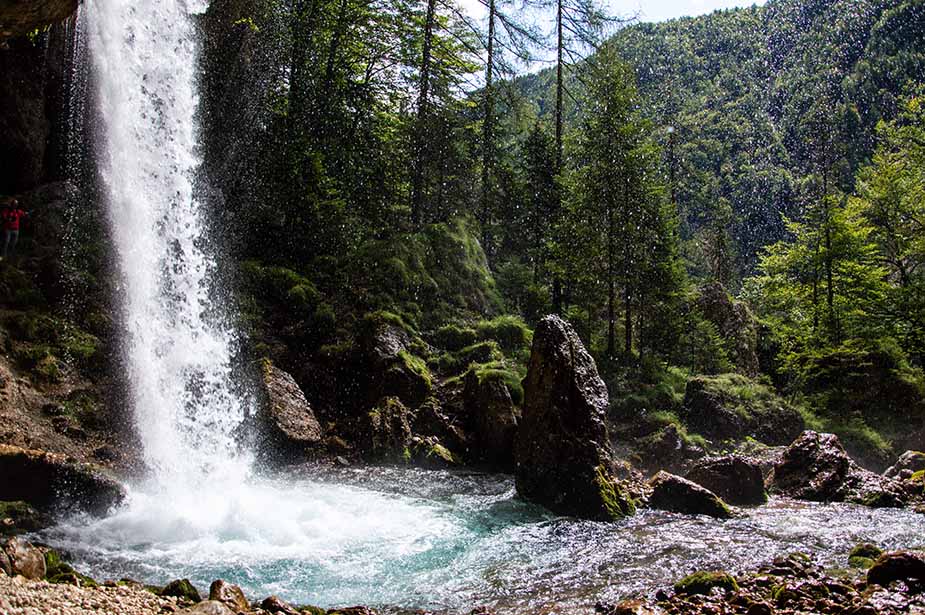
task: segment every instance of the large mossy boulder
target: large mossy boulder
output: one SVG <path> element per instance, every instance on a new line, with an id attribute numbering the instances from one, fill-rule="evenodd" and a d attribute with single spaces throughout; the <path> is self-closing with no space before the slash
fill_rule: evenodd
<path id="1" fill-rule="evenodd" d="M 268 444 L 275 454 L 302 456 L 323 442 L 324 432 L 302 390 L 291 375 L 273 365 L 268 361 L 264 361 L 262 368 L 262 378 L 264 401 L 261 411 L 262 425 L 269 440 Z"/>
<path id="2" fill-rule="evenodd" d="M 502 373 L 496 371 L 476 368 L 469 371 L 465 377 L 464 402 L 467 417 L 473 428 L 476 443 L 472 448 L 473 457 L 480 460 L 499 467 L 511 467 L 513 463 L 513 449 L 520 413 L 514 404 Z"/>
<path id="3" fill-rule="evenodd" d="M 721 519 L 732 518 L 732 513 L 728 506 L 715 494 L 709 490 L 688 480 L 661 470 L 648 482 L 652 491 L 648 501 L 650 507 L 663 510 L 685 514 L 705 515 Z"/>
<path id="4" fill-rule="evenodd" d="M 763 474 L 760 463 L 756 460 L 740 455 L 724 455 L 726 456 L 704 458 L 696 462 L 686 474 L 687 479 L 715 493 L 726 502 L 736 505 L 760 505 L 767 501 Z"/>
<path id="5" fill-rule="evenodd" d="M 690 430 L 711 440 L 722 441 L 740 441 L 749 436 L 767 445 L 787 445 L 805 429 L 804 419 L 797 409 L 774 393 L 770 388 L 738 374 L 723 374 L 718 376 L 697 376 L 688 382 L 680 415 Z"/>
<path id="6" fill-rule="evenodd" d="M 421 342 L 398 317 L 384 312 L 377 312 L 366 316 L 359 327 L 357 345 L 362 355 L 358 369 L 366 371 L 359 379 L 368 378 L 367 399 L 373 402 L 384 397 L 398 397 L 406 406 L 414 408 L 423 403 L 431 394 L 433 386 L 433 378 L 425 361 L 416 354 Z"/>
<path id="7" fill-rule="evenodd" d="M 0 500 L 25 502 L 43 511 L 51 511 L 65 506 L 102 515 L 125 498 L 124 489 L 117 481 L 103 473 L 101 469 L 90 464 L 76 462 L 61 455 L 35 450 L 29 450 L 7 445 L 0 445 Z"/>
<path id="8" fill-rule="evenodd" d="M 524 407 L 514 446 L 516 490 L 524 498 L 542 505 L 559 514 L 599 520 L 613 520 L 633 513 L 636 507 L 614 476 L 605 414 L 608 404 L 608 393 L 595 364 L 571 326 L 558 316 L 546 316 L 535 330 L 527 375 L 524 381 Z"/>
<path id="9" fill-rule="evenodd" d="M 826 502 L 851 502 L 876 507 L 897 507 L 905 504 L 908 496 L 899 482 L 876 474 L 860 467 L 849 457 L 836 435 L 806 431 L 789 446 L 775 466 L 768 481 L 772 493 L 783 495 L 797 499 Z"/>

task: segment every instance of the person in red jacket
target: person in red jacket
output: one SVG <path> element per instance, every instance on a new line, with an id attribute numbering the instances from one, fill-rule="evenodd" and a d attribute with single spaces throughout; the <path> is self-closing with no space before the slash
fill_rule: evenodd
<path id="1" fill-rule="evenodd" d="M 4 232 L 3 259 L 13 255 L 18 242 L 21 219 L 28 214 L 19 206 L 18 200 L 14 199 L 2 210 L 2 216 Z"/>

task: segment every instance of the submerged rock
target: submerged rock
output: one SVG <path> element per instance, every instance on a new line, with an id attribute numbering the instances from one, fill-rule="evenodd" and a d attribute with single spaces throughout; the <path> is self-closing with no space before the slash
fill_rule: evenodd
<path id="1" fill-rule="evenodd" d="M 524 381 L 525 398 L 522 418 L 516 438 L 514 451 L 516 488 L 521 496 L 560 514 L 610 521 L 633 513 L 636 507 L 613 475 L 608 433 L 604 419 L 609 395 L 593 360 L 570 325 L 557 316 L 546 316 L 535 330 L 528 374 Z"/>
<path id="2" fill-rule="evenodd" d="M 727 505 L 712 492 L 688 480 L 660 470 L 648 483 L 652 489 L 648 502 L 652 508 L 686 514 L 701 514 L 723 519 L 732 517 L 732 513 Z"/>
<path id="3" fill-rule="evenodd" d="M 275 449 L 281 448 L 290 453 L 303 453 L 320 444 L 324 437 L 324 432 L 303 392 L 291 375 L 268 362 L 263 365 L 263 382 L 265 397 L 262 416 L 264 425 Z"/>
<path id="4" fill-rule="evenodd" d="M 31 580 L 40 580 L 46 576 L 46 566 L 44 554 L 37 548 L 22 538 L 14 537 L 5 541 L 0 548 L 1 555 L 0 560 L 0 568 L 10 576 L 19 575 Z"/>
<path id="5" fill-rule="evenodd" d="M 863 469 L 850 459 L 836 435 L 806 431 L 786 450 L 772 471 L 769 482 L 771 492 L 799 499 L 826 502 L 851 502 L 876 507 L 897 507 L 906 504 L 907 496 L 902 485 L 896 481 Z"/>
<path id="6" fill-rule="evenodd" d="M 763 475 L 760 463 L 756 460 L 740 455 L 729 455 L 720 457 L 709 457 L 696 462 L 686 475 L 687 479 L 715 493 L 726 502 L 737 505 L 760 505 L 767 501 Z"/>
<path id="7" fill-rule="evenodd" d="M 0 445 L 0 501 L 23 501 L 41 510 L 47 511 L 59 506 L 73 507 L 102 515 L 125 498 L 125 491 L 118 482 L 104 474 L 101 469 L 90 464 L 78 463 L 61 455 L 35 450 L 29 450 L 7 445 Z"/>

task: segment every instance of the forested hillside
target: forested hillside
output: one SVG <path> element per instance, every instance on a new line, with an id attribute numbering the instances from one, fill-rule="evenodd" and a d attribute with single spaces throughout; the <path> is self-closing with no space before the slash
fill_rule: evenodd
<path id="1" fill-rule="evenodd" d="M 673 175 L 689 268 L 697 276 L 717 275 L 725 284 L 738 287 L 742 276 L 754 271 L 761 249 L 787 235 L 783 216 L 800 217 L 813 194 L 807 178 L 818 171 L 820 157 L 838 158 L 831 171 L 831 186 L 851 193 L 857 169 L 870 159 L 875 147 L 877 122 L 895 117 L 912 88 L 925 74 L 925 3 L 913 1 L 772 0 L 766 6 L 722 11 L 700 17 L 626 27 L 608 42 L 635 70 L 643 113 L 657 125 Z M 551 119 L 554 106 L 554 69 L 517 79 L 517 88 L 533 102 L 540 117 Z M 570 82 L 572 115 L 580 114 L 581 73 Z"/>

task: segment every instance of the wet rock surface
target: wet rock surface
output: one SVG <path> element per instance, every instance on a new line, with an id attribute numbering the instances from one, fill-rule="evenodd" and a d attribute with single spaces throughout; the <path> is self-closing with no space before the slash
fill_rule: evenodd
<path id="1" fill-rule="evenodd" d="M 863 469 L 850 458 L 836 435 L 806 431 L 786 450 L 772 472 L 769 482 L 771 492 L 799 499 L 827 502 L 851 502 L 877 507 L 898 507 L 908 502 L 908 495 L 900 482 Z"/>
<path id="2" fill-rule="evenodd" d="M 263 380 L 265 399 L 263 410 L 263 424 L 270 440 L 275 449 L 282 449 L 292 454 L 306 453 L 323 441 L 324 432 L 303 392 L 291 375 L 268 362 L 263 365 Z"/>
<path id="3" fill-rule="evenodd" d="M 0 557 L 0 569 L 10 576 L 18 575 L 31 580 L 40 580 L 46 576 L 46 567 L 44 555 L 40 550 L 21 538 L 15 537 L 5 541 L 0 549 L 4 555 Z"/>
<path id="4" fill-rule="evenodd" d="M 465 404 L 466 412 L 474 428 L 473 432 L 477 440 L 477 449 L 482 460 L 499 467 L 511 467 L 513 463 L 513 446 L 518 424 L 519 413 L 503 380 L 491 375 L 481 375 L 474 369 L 467 373 L 465 380 Z"/>
<path id="5" fill-rule="evenodd" d="M 732 513 L 727 505 L 712 492 L 688 480 L 660 470 L 649 482 L 652 492 L 648 500 L 648 506 L 657 509 L 687 514 L 701 514 L 723 519 L 732 517 Z"/>
<path id="6" fill-rule="evenodd" d="M 684 477 L 713 492 L 726 502 L 736 505 L 760 505 L 767 501 L 761 464 L 756 460 L 740 455 L 729 455 L 725 456 L 704 458 L 694 464 Z"/>
<path id="7" fill-rule="evenodd" d="M 516 487 L 519 494 L 560 514 L 607 520 L 621 517 L 634 511 L 634 506 L 612 474 L 612 457 L 605 417 L 609 394 L 593 360 L 570 325 L 557 316 L 546 316 L 536 328 L 527 376 L 524 381 L 525 401 L 514 449 Z"/>

